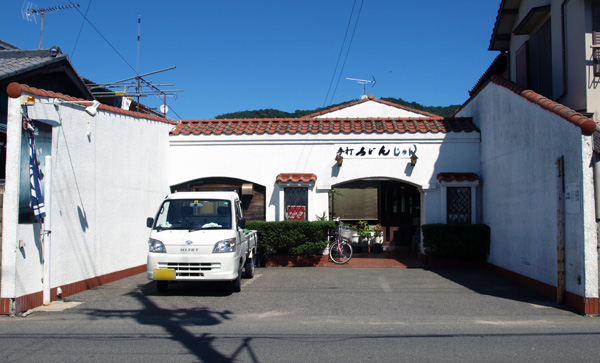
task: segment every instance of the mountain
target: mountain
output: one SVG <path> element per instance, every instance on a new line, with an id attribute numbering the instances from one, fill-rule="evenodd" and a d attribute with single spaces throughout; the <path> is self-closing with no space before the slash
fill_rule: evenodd
<path id="1" fill-rule="evenodd" d="M 260 118 L 298 118 L 348 103 L 347 102 L 337 104 L 311 110 L 297 110 L 293 113 L 272 109 L 251 110 L 228 113 L 216 116 L 215 119 L 224 119 L 235 118 L 239 119 Z M 399 98 L 384 97 L 382 100 L 410 108 L 427 112 L 444 117 L 451 116 L 460 105 L 440 106 L 424 106 L 418 103 L 405 101 Z"/>

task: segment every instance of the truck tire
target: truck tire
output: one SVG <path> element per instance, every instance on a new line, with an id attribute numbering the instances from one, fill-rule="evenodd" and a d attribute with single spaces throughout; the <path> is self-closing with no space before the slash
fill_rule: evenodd
<path id="1" fill-rule="evenodd" d="M 168 281 L 158 280 L 160 281 L 156 281 L 157 289 L 159 292 L 163 293 L 167 292 L 168 288 Z"/>
<path id="2" fill-rule="evenodd" d="M 254 277 L 255 273 L 255 262 L 254 253 L 252 258 L 247 258 L 246 261 L 244 268 L 244 277 L 249 279 Z"/>
<path id="3" fill-rule="evenodd" d="M 241 285 L 242 269 L 241 264 L 238 269 L 238 274 L 237 278 L 232 281 L 231 285 L 231 289 L 233 293 L 241 292 Z"/>

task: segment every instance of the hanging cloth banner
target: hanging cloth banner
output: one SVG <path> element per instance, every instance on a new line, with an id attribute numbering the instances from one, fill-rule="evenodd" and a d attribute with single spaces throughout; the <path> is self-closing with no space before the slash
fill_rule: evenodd
<path id="1" fill-rule="evenodd" d="M 42 194 L 40 184 L 40 177 L 39 166 L 33 133 L 33 131 L 29 130 L 29 166 L 30 184 L 31 200 L 34 216 L 34 218 L 38 220 L 46 217 L 43 195 Z"/>

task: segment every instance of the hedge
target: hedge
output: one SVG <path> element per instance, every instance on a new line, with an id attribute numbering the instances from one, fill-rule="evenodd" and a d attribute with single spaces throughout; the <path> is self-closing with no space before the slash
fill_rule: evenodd
<path id="1" fill-rule="evenodd" d="M 259 253 L 263 254 L 288 255 L 314 255 L 319 254 L 327 245 L 329 233 L 335 228 L 335 221 L 274 221 L 270 222 L 262 221 L 246 221 L 246 229 L 257 230 L 258 245 Z"/>
<path id="2" fill-rule="evenodd" d="M 459 259 L 468 259 L 485 258 L 489 254 L 490 242 L 490 230 L 489 226 L 481 224 L 468 225 L 464 224 L 428 224 L 422 225 L 423 237 L 423 242 L 425 249 L 425 253 L 430 256 Z"/>

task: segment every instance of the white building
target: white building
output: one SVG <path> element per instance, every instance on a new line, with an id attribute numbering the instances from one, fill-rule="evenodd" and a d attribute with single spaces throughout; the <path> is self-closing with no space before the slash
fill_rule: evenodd
<path id="1" fill-rule="evenodd" d="M 166 191 L 230 189 L 241 193 L 247 219 L 278 221 L 288 219 L 312 220 L 336 215 L 349 222 L 362 220 L 383 225 L 384 248 L 422 250 L 420 225 L 434 223 L 483 223 L 491 227 L 491 249 L 488 262 L 495 270 L 538 288 L 583 314 L 598 314 L 599 279 L 598 230 L 600 183 L 598 122 L 600 66 L 600 2 L 590 0 L 502 0 L 489 49 L 502 52 L 471 91 L 471 96 L 452 117 L 443 118 L 370 97 L 299 119 L 243 119 L 183 120 L 174 128 L 165 120 L 103 107 L 93 119 L 75 106 L 47 104 L 59 96 L 19 85 L 19 95 L 9 101 L 7 175 L 4 207 L 0 312 L 19 311 L 42 295 L 40 224 L 19 222 L 17 210 L 19 189 L 18 172 L 22 160 L 21 91 L 39 96 L 42 102 L 27 108 L 29 117 L 49 126 L 55 181 L 52 190 L 52 266 L 59 266 L 51 276 L 52 293 L 121 276 L 143 269 L 146 252 L 144 221 Z M 126 242 L 131 253 L 126 256 L 113 253 Z"/>
<path id="2" fill-rule="evenodd" d="M 83 111 L 92 101 L 81 104 L 68 103 L 78 99 L 13 83 L 8 86 L 8 96 L 6 182 L 3 205 L 0 295 L 0 314 L 18 313 L 57 299 L 57 293 L 67 296 L 104 283 L 145 271 L 148 232 L 144 220 L 154 213 L 156 207 L 169 191 L 168 179 L 165 171 L 168 152 L 168 133 L 175 122 L 161 118 L 101 105 L 94 117 Z M 51 187 L 45 194 L 47 216 L 43 224 L 32 218 L 30 203 L 28 142 L 30 131 L 23 129 L 25 113 L 35 129 L 34 133 L 44 186 L 50 181 Z M 21 105 L 29 95 L 35 96 L 35 104 L 31 106 Z M 51 156 L 51 163 L 46 170 L 45 156 Z"/>
<path id="3" fill-rule="evenodd" d="M 472 96 L 456 115 L 470 117 L 481 132 L 482 222 L 488 224 L 492 231 L 491 253 L 488 262 L 504 273 L 519 279 L 551 295 L 586 314 L 598 314 L 598 223 L 600 212 L 600 169 L 598 165 L 599 142 L 596 122 L 600 120 L 600 90 L 597 86 L 600 79 L 600 2 L 589 0 L 502 0 L 488 49 L 502 52 L 471 92 Z"/>
<path id="4" fill-rule="evenodd" d="M 475 223 L 478 215 L 477 196 L 480 134 L 469 118 L 444 118 L 392 104 L 370 96 L 359 101 L 300 119 L 255 119 L 183 120 L 171 134 L 170 184 L 173 190 L 204 190 L 227 188 L 238 190 L 243 197 L 248 219 L 264 219 L 273 221 L 291 219 L 314 220 L 323 216 L 339 216 L 347 222 L 365 220 L 372 224 L 381 224 L 384 232 L 384 248 L 418 248 L 421 224 L 445 222 L 449 218 L 467 218 L 469 223 Z M 452 196 L 458 193 L 461 203 L 456 211 L 447 215 L 445 194 L 449 189 Z M 410 165 L 413 154 L 417 158 L 415 165 Z M 331 205 L 331 190 L 336 190 Z"/>

